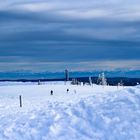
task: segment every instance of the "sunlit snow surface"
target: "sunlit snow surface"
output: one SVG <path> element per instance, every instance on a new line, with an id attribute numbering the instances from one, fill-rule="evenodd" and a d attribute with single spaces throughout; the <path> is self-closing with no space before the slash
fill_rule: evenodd
<path id="1" fill-rule="evenodd" d="M 38 85 L 35 83 L 11 83 L 6 82 L 4 83 L 0 83 L 0 140 L 139 140 L 140 138 L 140 86 L 132 87 L 125 87 L 99 86 L 95 85 L 91 86 L 87 85 L 83 86 L 75 86 L 68 83 L 60 82 L 45 83 L 42 85 Z M 19 95 L 22 95 L 23 105 L 22 109 L 19 107 Z M 53 95 L 49 95 L 51 90 L 53 90 Z M 67 89 L 70 91 L 67 94 Z"/>

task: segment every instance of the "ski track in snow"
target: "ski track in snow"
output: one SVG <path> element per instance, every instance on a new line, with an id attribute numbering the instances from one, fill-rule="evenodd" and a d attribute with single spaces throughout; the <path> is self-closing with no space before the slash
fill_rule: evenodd
<path id="1" fill-rule="evenodd" d="M 52 83 L 43 85 L 39 85 L 27 84 L 28 85 L 18 84 L 5 83 L 0 85 L 0 140 L 68 140 L 133 140 L 140 140 L 140 86 L 132 87 L 116 87 L 106 86 L 104 87 L 95 85 L 91 86 L 73 86 L 68 84 L 64 85 L 63 83 Z M 23 108 L 19 108 L 19 95 L 22 95 L 23 101 Z M 50 96 L 50 90 L 54 90 L 54 95 Z M 69 93 L 65 92 L 68 87 L 70 89 Z"/>

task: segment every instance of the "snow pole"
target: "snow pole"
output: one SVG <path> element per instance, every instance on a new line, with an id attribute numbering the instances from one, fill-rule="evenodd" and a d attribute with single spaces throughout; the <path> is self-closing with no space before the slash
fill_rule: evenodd
<path id="1" fill-rule="evenodd" d="M 20 107 L 22 107 L 22 97 L 23 96 L 19 95 Z"/>

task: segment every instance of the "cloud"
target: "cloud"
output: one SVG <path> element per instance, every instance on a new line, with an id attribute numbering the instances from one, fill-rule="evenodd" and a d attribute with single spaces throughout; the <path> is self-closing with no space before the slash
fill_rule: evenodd
<path id="1" fill-rule="evenodd" d="M 53 40 L 49 42 L 25 42 L 25 40 L 24 40 L 20 42 L 11 42 L 8 44 L 0 44 L 1 52 L 1 56 L 9 57 L 12 56 L 19 56 L 19 59 L 16 60 L 20 61 L 18 60 L 24 61 L 24 59 L 29 61 L 30 62 L 75 62 L 81 61 L 86 62 L 84 61 L 101 60 L 119 60 L 123 59 L 130 60 L 140 59 L 139 53 L 140 51 L 139 47 L 139 43 L 132 42 L 104 41 L 99 41 L 89 42 L 83 41 L 75 42 L 71 41 L 67 42 L 61 41 L 59 40 L 55 42 Z"/>
<path id="2" fill-rule="evenodd" d="M 85 4 L 84 0 L 71 1 L 59 0 L 53 0 L 51 1 L 30 1 L 18 2 L 14 2 L 8 6 L 9 9 L 13 9 L 26 11 L 31 12 L 42 12 L 42 15 L 44 11 L 45 12 L 44 16 L 46 13 L 51 11 L 51 12 L 56 14 L 60 16 L 65 16 L 65 18 L 74 18 L 83 19 L 102 18 L 106 18 L 115 20 L 125 20 L 127 21 L 140 20 L 139 16 L 140 14 L 140 10 L 138 5 L 139 1 L 138 0 L 134 0 L 133 2 L 130 0 L 126 1 L 118 0 L 102 1 L 104 0 L 98 1 L 97 0 L 93 1 L 88 0 Z"/>
<path id="3" fill-rule="evenodd" d="M 112 61 L 98 61 L 80 62 L 36 62 L 35 64 L 27 62 L 14 62 L 5 64 L 0 62 L 0 66 L 1 66 L 0 72 L 6 71 L 4 72 L 19 71 L 25 71 L 27 70 L 33 72 L 43 72 L 47 71 L 56 72 L 60 72 L 64 71 L 64 69 L 68 68 L 71 72 L 74 71 L 78 71 L 82 72 L 87 71 L 114 71 L 119 69 L 117 68 L 124 70 L 122 71 L 129 70 L 136 70 L 140 69 L 140 61 L 134 60 L 129 61 L 125 60 L 114 61 L 114 60 Z M 131 67 L 133 64 L 133 68 Z"/>
<path id="4" fill-rule="evenodd" d="M 55 65 L 53 63 L 58 63 L 58 67 L 63 65 L 63 69 L 68 64 L 74 69 L 78 68 L 80 70 L 83 66 L 77 65 L 86 62 L 89 64 L 97 62 L 101 69 L 102 65 L 107 68 L 126 67 L 140 69 L 137 65 L 140 58 L 139 54 L 140 50 L 140 12 L 138 4 L 140 3 L 138 0 L 130 1 L 115 0 L 105 1 L 104 0 L 98 1 L 97 0 L 93 1 L 87 0 L 87 3 L 83 0 L 72 1 L 60 0 L 55 0 L 47 1 L 43 0 L 39 1 L 35 0 L 25 0 L 20 2 L 16 0 L 10 1 L 2 1 L 0 3 L 0 64 L 0 69 L 7 70 L 9 64 L 15 65 L 15 69 L 20 69 L 20 67 L 26 69 L 34 69 L 35 62 L 38 63 L 39 69 L 47 68 L 42 64 L 48 63 L 52 63 L 52 69 L 51 70 L 55 69 Z M 120 65 L 112 66 L 112 63 L 106 63 L 109 62 L 116 62 L 118 61 Z M 84 68 L 92 69 L 93 68 L 86 64 Z M 122 64 L 127 61 L 127 66 Z"/>

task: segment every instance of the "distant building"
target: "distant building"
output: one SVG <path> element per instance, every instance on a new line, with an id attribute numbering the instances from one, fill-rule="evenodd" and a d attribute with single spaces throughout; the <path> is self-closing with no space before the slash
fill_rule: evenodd
<path id="1" fill-rule="evenodd" d="M 41 81 L 39 79 L 38 84 L 39 85 L 41 85 Z"/>
<path id="2" fill-rule="evenodd" d="M 69 81 L 69 72 L 66 68 L 65 73 L 65 81 Z"/>
<path id="3" fill-rule="evenodd" d="M 74 78 L 73 77 L 71 84 L 74 85 L 81 85 L 81 82 Z"/>

